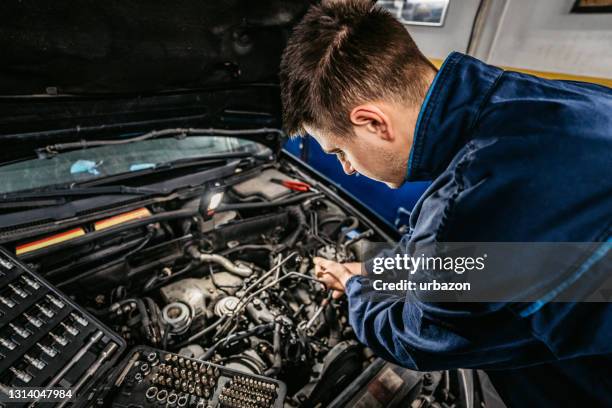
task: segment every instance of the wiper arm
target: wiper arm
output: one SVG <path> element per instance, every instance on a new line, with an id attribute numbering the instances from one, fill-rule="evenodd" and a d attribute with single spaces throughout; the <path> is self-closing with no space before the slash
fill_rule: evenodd
<path id="1" fill-rule="evenodd" d="M 40 157 L 49 157 L 63 151 L 110 145 L 118 145 L 136 142 L 168 136 L 183 137 L 205 135 L 232 136 L 240 136 L 264 134 L 275 134 L 284 136 L 284 132 L 280 129 L 270 128 L 244 129 L 229 129 L 207 128 L 173 128 L 171 129 L 155 130 L 135 137 L 116 140 L 82 140 L 78 142 L 72 142 L 50 145 L 36 150 Z"/>
<path id="2" fill-rule="evenodd" d="M 65 203 L 67 197 L 98 195 L 145 195 L 166 194 L 167 192 L 150 188 L 123 186 L 125 185 L 115 185 L 111 186 L 87 187 L 65 188 L 61 188 L 42 191 L 37 191 L 18 193 L 7 193 L 0 195 L 0 206 L 5 207 L 16 207 L 20 205 L 31 205 L 35 204 L 44 205 L 55 205 Z"/>
<path id="3" fill-rule="evenodd" d="M 210 154 L 202 156 L 183 158 L 171 161 L 158 163 L 151 167 L 150 169 L 181 168 L 179 167 L 198 165 L 207 165 L 224 164 L 233 159 L 241 159 L 251 157 L 254 155 L 247 152 L 231 152 L 229 153 Z"/>
<path id="4" fill-rule="evenodd" d="M 263 157 L 244 152 L 227 153 L 213 154 L 190 158 L 185 158 L 172 161 L 159 163 L 136 171 L 129 171 L 92 179 L 78 184 L 84 186 L 94 186 L 102 184 L 121 182 L 124 180 L 136 178 L 158 173 L 193 167 L 199 167 L 236 166 L 245 163 L 249 163 L 255 160 L 263 160 Z"/>

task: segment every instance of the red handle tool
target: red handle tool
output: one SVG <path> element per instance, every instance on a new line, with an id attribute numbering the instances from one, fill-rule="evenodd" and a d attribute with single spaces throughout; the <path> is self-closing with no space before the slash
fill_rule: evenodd
<path id="1" fill-rule="evenodd" d="M 310 185 L 306 183 L 298 181 L 284 180 L 277 179 L 273 177 L 270 181 L 281 185 L 285 187 L 294 191 L 306 192 L 310 191 Z"/>

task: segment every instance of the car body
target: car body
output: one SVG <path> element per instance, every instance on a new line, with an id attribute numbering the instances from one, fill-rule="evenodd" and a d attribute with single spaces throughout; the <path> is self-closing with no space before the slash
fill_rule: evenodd
<path id="1" fill-rule="evenodd" d="M 472 406 L 474 391 L 471 371 L 419 373 L 388 364 L 357 343 L 348 323 L 345 300 L 320 308 L 327 292 L 314 279 L 312 257 L 323 256 L 342 261 L 360 260 L 357 244 L 398 241 L 399 233 L 333 183 L 281 149 L 286 137 L 282 132 L 277 71 L 282 50 L 292 27 L 310 5 L 309 1 L 231 1 L 152 4 L 148 2 L 3 2 L 0 44 L 5 61 L 0 69 L 0 179 L 0 245 L 126 340 L 127 346 L 147 345 L 221 363 L 243 371 L 276 378 L 287 383 L 286 406 L 373 406 L 373 397 L 383 407 L 445 400 L 451 406 Z M 251 330 L 257 322 L 273 324 L 274 332 L 256 333 L 215 350 L 213 343 L 234 330 Z M 165 314 L 178 305 L 188 305 L 187 326 L 176 327 Z M 101 401 L 112 407 L 113 390 L 101 379 L 96 387 L 109 391 Z M 245 303 L 239 293 L 256 289 L 260 295 Z M 5 384 L 24 385 L 6 372 L 0 374 Z M 235 300 L 248 311 L 242 316 L 234 315 Z M 279 282 L 293 272 L 295 279 Z M 203 335 L 210 326 L 217 330 Z"/>

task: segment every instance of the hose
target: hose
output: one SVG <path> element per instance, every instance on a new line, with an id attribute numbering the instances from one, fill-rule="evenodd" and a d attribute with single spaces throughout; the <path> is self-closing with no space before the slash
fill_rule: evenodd
<path id="1" fill-rule="evenodd" d="M 345 217 L 343 216 L 331 216 L 320 221 L 318 227 L 321 228 L 325 225 L 329 223 L 340 223 L 345 220 Z"/>
<path id="2" fill-rule="evenodd" d="M 281 323 L 276 322 L 274 327 L 273 342 L 273 350 L 274 354 L 272 366 L 268 370 L 264 371 L 266 376 L 274 376 L 279 372 L 282 367 L 281 344 Z"/>
<path id="3" fill-rule="evenodd" d="M 103 316 L 117 311 L 123 305 L 128 303 L 132 303 L 137 304 L 137 298 L 128 298 L 112 303 L 108 308 L 102 309 L 98 309 L 88 308 L 87 310 L 91 313 L 97 316 Z"/>
<path id="4" fill-rule="evenodd" d="M 207 263 L 209 262 L 216 263 L 223 267 L 227 271 L 231 273 L 240 277 L 245 278 L 249 277 L 253 272 L 252 268 L 246 265 L 239 265 L 235 264 L 227 258 L 220 255 L 214 254 L 209 254 L 201 253 L 196 247 L 192 246 L 187 249 L 187 251 L 194 259 L 198 260 L 203 263 Z"/>
<path id="5" fill-rule="evenodd" d="M 197 333 L 189 337 L 189 338 L 174 347 L 179 348 L 189 344 L 200 338 L 210 332 L 222 323 L 225 319 L 226 318 L 220 318 L 212 324 L 203 329 Z"/>
<path id="6" fill-rule="evenodd" d="M 227 271 L 233 274 L 244 278 L 249 277 L 253 273 L 253 269 L 245 265 L 239 265 L 235 264 L 228 259 L 220 255 L 214 254 L 201 254 L 200 261 L 205 262 L 211 262 L 216 263 L 220 265 Z"/>
<path id="7" fill-rule="evenodd" d="M 150 297 L 145 297 L 144 300 L 148 306 L 150 311 L 151 319 L 154 324 L 151 325 L 151 329 L 153 336 L 151 340 L 153 344 L 157 344 L 161 341 L 163 326 L 164 324 L 160 316 L 161 312 L 159 308 L 155 302 Z"/>
<path id="8" fill-rule="evenodd" d="M 280 209 L 272 213 L 249 217 L 229 224 L 220 226 L 212 231 L 207 237 L 211 244 L 211 251 L 203 251 L 207 253 L 220 253 L 228 247 L 228 243 L 235 241 L 242 243 L 259 241 L 262 234 L 270 234 L 278 228 L 285 229 L 289 223 L 289 213 L 284 209 Z"/>
<path id="9" fill-rule="evenodd" d="M 127 250 L 129 254 L 135 247 L 137 251 L 142 248 L 143 244 L 146 245 L 154 235 L 151 233 L 140 239 L 131 241 L 96 252 L 92 254 L 81 257 L 76 261 L 62 266 L 45 274 L 46 278 L 51 278 L 59 275 L 72 269 L 86 264 L 105 259 L 116 257 L 121 253 Z"/>
<path id="10" fill-rule="evenodd" d="M 297 195 L 286 199 L 267 202 L 250 203 L 246 203 L 230 204 L 222 205 L 215 210 L 215 214 L 216 213 L 231 211 L 235 211 L 257 209 L 271 208 L 293 204 L 309 199 L 321 197 L 324 195 L 320 193 L 301 193 Z"/>
<path id="11" fill-rule="evenodd" d="M 293 206 L 288 208 L 288 213 L 291 217 L 295 219 L 297 224 L 291 234 L 283 240 L 283 245 L 287 248 L 293 248 L 297 240 L 303 231 L 306 224 L 306 216 L 300 206 Z"/>
<path id="12" fill-rule="evenodd" d="M 66 150 L 89 148 L 99 146 L 118 145 L 169 136 L 180 135 L 205 135 L 230 136 L 268 134 L 275 134 L 283 136 L 284 132 L 278 129 L 272 128 L 240 129 L 201 128 L 200 128 L 168 128 L 170 129 L 155 130 L 133 137 L 124 139 L 108 140 L 82 140 L 78 142 L 69 142 L 46 146 L 43 150 L 51 153 L 55 153 Z M 85 127 L 78 130 L 81 132 L 91 129 L 95 129 L 95 127 Z"/>
<path id="13" fill-rule="evenodd" d="M 191 270 L 194 265 L 194 261 L 190 262 L 184 267 L 179 270 L 168 275 L 154 275 L 147 281 L 143 287 L 143 292 L 149 291 L 162 284 L 164 284 L 168 281 L 177 277 Z"/>
<path id="14" fill-rule="evenodd" d="M 328 345 L 330 348 L 334 346 L 340 342 L 341 338 L 341 331 L 338 317 L 336 311 L 331 304 L 326 308 L 324 316 L 329 328 L 329 332 Z"/>
<path id="15" fill-rule="evenodd" d="M 147 339 L 151 339 L 154 337 L 153 332 L 151 327 L 151 323 L 144 301 L 141 299 L 135 299 L 137 307 L 139 311 L 140 316 L 140 320 L 142 324 L 145 336 Z"/>
<path id="16" fill-rule="evenodd" d="M 220 345 L 239 340 L 249 337 L 253 335 L 260 335 L 268 331 L 274 327 L 277 323 L 267 323 L 260 325 L 256 326 L 251 329 L 236 333 L 228 336 L 219 340 L 212 345 L 202 356 L 199 360 L 206 360 L 210 359 L 213 355 L 215 351 Z"/>
<path id="17" fill-rule="evenodd" d="M 278 245 L 256 244 L 246 244 L 242 245 L 227 249 L 221 252 L 222 255 L 225 256 L 229 255 L 235 252 L 246 250 L 264 250 L 270 252 L 275 251 L 278 247 Z"/>

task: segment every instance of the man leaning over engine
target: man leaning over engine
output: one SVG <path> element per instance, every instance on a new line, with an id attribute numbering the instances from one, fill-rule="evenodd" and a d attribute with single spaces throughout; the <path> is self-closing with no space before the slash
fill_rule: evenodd
<path id="1" fill-rule="evenodd" d="M 423 56 L 404 27 L 387 12 L 367 0 L 340 0 L 314 5 L 294 31 L 280 65 L 285 127 L 288 133 L 314 136 L 325 152 L 336 155 L 347 175 L 358 173 L 398 189 L 405 181 L 434 180 L 416 205 L 410 219 L 410 232 L 403 240 L 415 242 L 604 242 L 612 236 L 612 182 L 610 176 L 612 157 L 612 91 L 605 87 L 581 83 L 547 80 L 502 70 L 457 52 L 450 54 L 439 71 Z M 477 305 L 390 301 L 369 302 L 358 296 L 363 285 L 359 264 L 341 264 L 318 258 L 316 270 L 336 296 L 348 295 L 351 324 L 360 340 L 383 358 L 414 370 L 433 370 L 470 367 L 486 369 L 498 392 L 510 407 L 608 406 L 612 405 L 612 378 L 608 372 L 612 364 L 612 306 L 608 303 L 570 303 L 544 302 L 528 305 L 518 312 L 510 303 L 483 308 Z"/>

